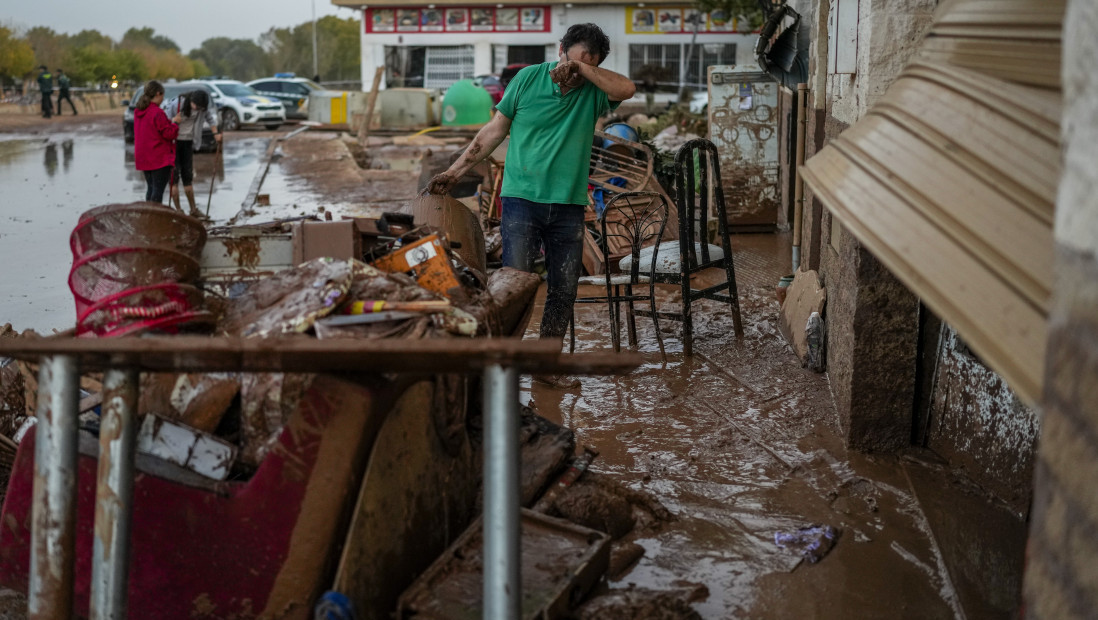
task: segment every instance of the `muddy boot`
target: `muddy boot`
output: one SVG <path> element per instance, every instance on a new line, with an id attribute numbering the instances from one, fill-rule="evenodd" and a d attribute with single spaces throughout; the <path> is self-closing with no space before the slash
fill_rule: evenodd
<path id="1" fill-rule="evenodd" d="M 173 206 L 178 211 L 182 213 L 183 211 L 181 207 L 178 186 L 176 185 L 170 185 L 170 197 L 169 204 Z"/>
<path id="2" fill-rule="evenodd" d="M 199 218 L 203 217 L 201 212 L 196 208 L 194 191 L 193 186 L 188 186 L 184 188 L 189 207 L 189 213 L 191 217 Z"/>

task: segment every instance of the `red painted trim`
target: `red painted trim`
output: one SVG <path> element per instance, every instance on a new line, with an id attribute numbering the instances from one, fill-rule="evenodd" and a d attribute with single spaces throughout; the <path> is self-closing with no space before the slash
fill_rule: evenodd
<path id="1" fill-rule="evenodd" d="M 371 7 L 366 9 L 365 32 L 369 34 L 470 33 L 475 32 L 507 33 L 514 32 L 551 32 L 551 9 L 549 5 L 507 5 L 501 8 L 484 6 L 470 7 L 437 7 L 433 9 L 426 7 Z M 513 16 L 515 20 L 508 19 L 506 24 L 500 24 L 500 18 Z"/>

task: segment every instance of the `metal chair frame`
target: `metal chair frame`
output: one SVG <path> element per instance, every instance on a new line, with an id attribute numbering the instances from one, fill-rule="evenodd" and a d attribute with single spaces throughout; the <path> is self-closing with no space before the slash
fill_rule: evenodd
<path id="1" fill-rule="evenodd" d="M 620 352 L 621 303 L 626 305 L 629 344 L 636 349 L 637 341 L 635 317 L 634 302 L 647 301 L 650 309 L 644 314 L 652 316 L 661 356 L 666 360 L 666 355 L 659 326 L 659 314 L 656 310 L 654 279 L 640 271 L 640 251 L 652 239 L 657 243 L 663 237 L 670 209 L 664 196 L 656 192 L 643 191 L 617 193 L 609 200 L 605 209 L 598 219 L 601 235 L 599 244 L 602 256 L 606 296 L 577 298 L 575 303 L 607 303 L 611 325 L 611 338 L 615 351 Z M 620 274 L 612 273 L 610 238 L 622 239 L 628 244 L 633 261 L 626 281 L 621 283 Z M 575 316 L 573 312 L 570 322 L 570 353 L 575 351 Z M 633 286 L 645 283 L 640 278 L 646 278 L 648 286 L 648 295 L 634 294 Z M 653 253 L 653 262 L 650 266 L 653 272 L 656 257 Z M 624 219 L 615 218 L 619 213 Z"/>
<path id="2" fill-rule="evenodd" d="M 695 139 L 684 144 L 676 154 L 675 177 L 679 231 L 680 273 L 657 273 L 655 269 L 657 252 L 653 252 L 651 269 L 643 275 L 650 275 L 653 283 L 676 284 L 682 287 L 682 312 L 658 312 L 661 316 L 683 322 L 683 350 L 685 355 L 692 355 L 692 318 L 691 305 L 695 300 L 706 299 L 729 303 L 732 310 L 736 339 L 743 339 L 743 329 L 723 192 L 720 175 L 719 157 L 715 145 L 707 139 Z M 724 268 L 726 281 L 704 289 L 692 289 L 690 278 L 693 274 L 709 268 Z M 710 213 L 710 206 L 714 206 L 723 257 L 711 260 L 707 235 Z M 703 235 L 700 244 L 700 260 L 696 246 L 699 230 Z M 710 189 L 715 203 L 710 205 Z M 634 268 L 638 261 L 634 258 Z M 643 315 L 647 312 L 637 311 Z"/>

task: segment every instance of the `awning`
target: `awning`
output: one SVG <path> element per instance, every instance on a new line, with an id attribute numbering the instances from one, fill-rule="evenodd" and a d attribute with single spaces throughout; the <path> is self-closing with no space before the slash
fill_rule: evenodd
<path id="1" fill-rule="evenodd" d="M 808 186 L 839 221 L 933 311 L 953 327 L 974 351 L 1025 400 L 1035 404 L 1041 395 L 1053 265 L 1053 213 L 1060 172 L 1060 36 L 1064 0 L 957 0 L 944 4 L 920 50 L 878 103 L 861 119 L 811 159 L 801 171 Z"/>

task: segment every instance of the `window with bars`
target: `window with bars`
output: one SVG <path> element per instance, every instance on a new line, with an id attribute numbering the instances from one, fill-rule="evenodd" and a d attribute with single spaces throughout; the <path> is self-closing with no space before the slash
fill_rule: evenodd
<path id="1" fill-rule="evenodd" d="M 736 52 L 736 44 L 714 43 L 695 43 L 691 51 L 690 43 L 678 43 L 674 44 L 630 44 L 629 49 L 629 64 L 630 78 L 640 83 L 643 89 L 646 82 L 653 83 L 658 91 L 676 91 L 682 86 L 693 88 L 706 88 L 706 67 L 719 64 L 735 64 Z M 687 52 L 691 53 L 689 61 L 684 60 Z"/>
<path id="2" fill-rule="evenodd" d="M 447 88 L 459 80 L 466 78 L 472 78 L 474 74 L 474 46 L 432 46 L 426 48 L 426 55 L 424 67 L 424 88 Z"/>

